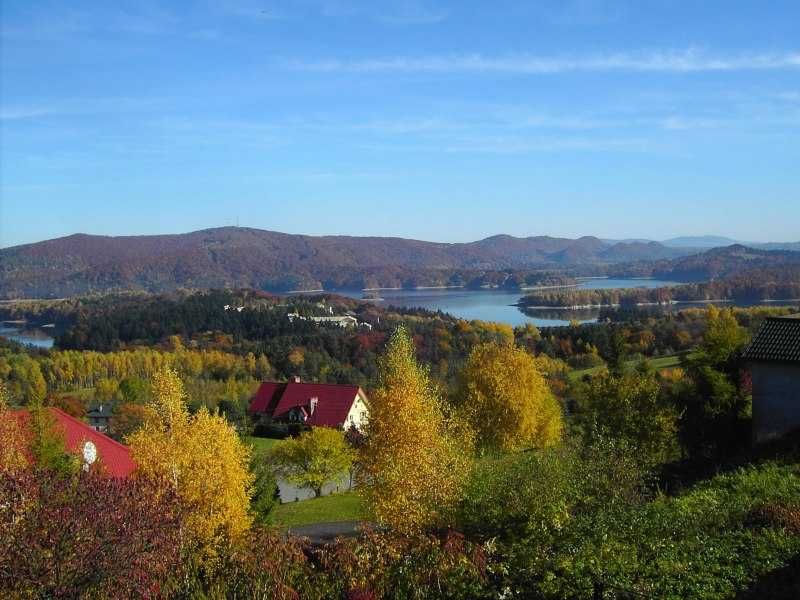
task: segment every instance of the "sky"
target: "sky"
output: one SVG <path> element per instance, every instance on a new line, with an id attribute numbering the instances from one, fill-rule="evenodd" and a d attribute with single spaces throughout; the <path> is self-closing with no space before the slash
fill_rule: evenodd
<path id="1" fill-rule="evenodd" d="M 496 234 L 663 239 L 679 235 L 717 234 L 750 241 L 800 241 L 800 2 L 563 0 L 554 2 L 379 0 L 228 0 L 107 2 L 3 0 L 0 50 L 0 246 L 6 247 L 80 232 L 107 235 L 176 233 L 234 224 L 293 233 L 397 236 L 440 241 L 469 241 Z"/>

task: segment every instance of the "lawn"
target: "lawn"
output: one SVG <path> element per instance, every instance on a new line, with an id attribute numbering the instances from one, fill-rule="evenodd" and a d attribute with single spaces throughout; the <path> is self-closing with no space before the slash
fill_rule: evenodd
<path id="1" fill-rule="evenodd" d="M 672 368 L 680 366 L 682 356 L 681 354 L 672 355 L 649 359 L 649 362 L 656 371 Z M 568 376 L 570 380 L 575 381 L 579 380 L 585 375 L 592 375 L 602 370 L 606 366 L 599 366 L 586 369 L 574 370 L 570 372 Z M 637 361 L 631 361 L 626 365 L 630 367 L 634 367 Z"/>
<path id="2" fill-rule="evenodd" d="M 271 438 L 249 437 L 245 437 L 244 441 L 252 447 L 254 455 L 261 455 L 265 454 L 280 440 Z"/>
<path id="3" fill-rule="evenodd" d="M 272 514 L 272 518 L 275 524 L 281 527 L 294 527 L 325 522 L 355 521 L 363 519 L 363 503 L 361 498 L 353 492 L 346 492 L 303 501 L 295 502 L 279 505 Z"/>

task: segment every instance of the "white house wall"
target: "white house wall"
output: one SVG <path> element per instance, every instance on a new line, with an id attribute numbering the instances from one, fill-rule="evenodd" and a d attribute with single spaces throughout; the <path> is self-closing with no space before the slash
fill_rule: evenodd
<path id="1" fill-rule="evenodd" d="M 344 428 L 345 430 L 349 429 L 352 425 L 356 427 L 356 429 L 362 430 L 368 415 L 368 409 L 363 399 L 360 394 L 357 394 L 348 414 Z"/>

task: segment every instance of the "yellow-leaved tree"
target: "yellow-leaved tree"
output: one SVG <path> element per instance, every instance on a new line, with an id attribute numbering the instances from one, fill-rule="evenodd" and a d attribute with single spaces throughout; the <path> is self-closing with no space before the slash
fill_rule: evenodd
<path id="1" fill-rule="evenodd" d="M 19 420 L 10 411 L 8 405 L 8 392 L 4 381 L 0 380 L 0 473 L 12 473 L 24 469 L 28 464 L 25 451 L 26 442 Z"/>
<path id="2" fill-rule="evenodd" d="M 552 445 L 560 439 L 563 427 L 562 410 L 537 366 L 534 357 L 523 349 L 512 345 L 490 343 L 474 346 L 462 374 L 462 386 L 461 399 L 465 414 L 476 434 L 478 447 L 483 450 L 507 452 Z"/>
<path id="3" fill-rule="evenodd" d="M 406 330 L 400 326 L 394 334 L 379 362 L 378 386 L 369 401 L 370 412 L 358 475 L 367 506 L 376 520 L 404 533 L 413 533 L 435 526 L 446 525 L 460 497 L 471 467 L 472 455 L 472 440 L 467 428 L 445 418 L 441 402 L 429 379 L 428 372 L 416 361 L 413 343 Z"/>
<path id="4" fill-rule="evenodd" d="M 240 439 L 234 428 L 221 416 L 209 413 L 204 407 L 194 415 L 188 413 L 182 382 L 174 370 L 167 368 L 155 374 L 152 384 L 152 399 L 146 410 L 142 427 L 126 438 L 137 466 L 137 476 L 162 478 L 174 487 L 186 508 L 185 530 L 190 540 L 206 551 L 213 551 L 213 546 L 222 538 L 237 538 L 249 529 L 252 520 L 248 510 L 253 478 L 248 469 L 250 450 Z"/>

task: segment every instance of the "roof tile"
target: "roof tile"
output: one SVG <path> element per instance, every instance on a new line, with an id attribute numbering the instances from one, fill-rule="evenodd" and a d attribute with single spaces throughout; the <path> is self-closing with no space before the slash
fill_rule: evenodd
<path id="1" fill-rule="evenodd" d="M 800 315 L 792 315 L 787 317 L 770 317 L 765 320 L 758 332 L 743 353 L 745 359 L 753 361 L 780 362 L 800 363 L 800 319 Z"/>
<path id="2" fill-rule="evenodd" d="M 313 413 L 306 422 L 308 425 L 315 426 L 340 427 L 344 425 L 348 414 L 359 391 L 359 387 L 355 385 L 333 384 L 322 384 L 290 382 L 286 383 L 263 382 L 250 405 L 250 412 L 269 415 L 273 418 L 280 418 L 294 408 L 309 406 L 312 398 L 317 398 L 318 402 Z"/>

